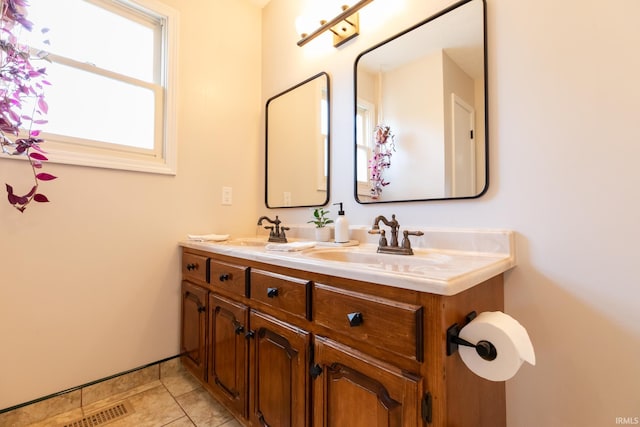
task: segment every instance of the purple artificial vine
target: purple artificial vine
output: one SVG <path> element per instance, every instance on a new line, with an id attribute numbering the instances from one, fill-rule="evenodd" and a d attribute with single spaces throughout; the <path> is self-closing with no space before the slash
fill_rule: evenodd
<path id="1" fill-rule="evenodd" d="M 45 141 L 39 137 L 41 131 L 34 129 L 34 125 L 41 125 L 47 123 L 45 116 L 49 109 L 44 97 L 44 85 L 51 85 L 46 79 L 46 69 L 35 67 L 31 60 L 46 60 L 46 53 L 40 52 L 33 58 L 29 47 L 19 43 L 17 34 L 22 28 L 31 31 L 33 25 L 27 18 L 27 0 L 0 0 L 1 9 L 0 24 L 0 145 L 4 154 L 26 156 L 33 172 L 34 184 L 30 191 L 23 195 L 17 195 L 11 185 L 5 184 L 9 203 L 22 213 L 31 201 L 48 202 L 47 197 L 38 191 L 40 181 L 49 181 L 57 178 L 53 175 L 40 171 L 43 162 L 48 160 L 40 146 Z M 26 135 L 21 136 L 21 129 L 28 129 Z M 32 110 L 25 113 L 26 108 Z"/>
<path id="2" fill-rule="evenodd" d="M 381 195 L 383 188 L 391 183 L 382 178 L 383 173 L 391 164 L 390 160 L 393 152 L 395 151 L 395 137 L 391 132 L 390 126 L 384 125 L 378 125 L 374 130 L 374 144 L 372 157 L 369 161 L 370 179 L 370 197 L 377 200 Z"/>

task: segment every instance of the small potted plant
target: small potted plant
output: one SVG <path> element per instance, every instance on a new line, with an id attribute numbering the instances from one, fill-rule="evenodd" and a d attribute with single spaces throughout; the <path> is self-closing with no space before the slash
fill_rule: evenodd
<path id="1" fill-rule="evenodd" d="M 320 207 L 313 210 L 314 219 L 307 222 L 315 224 L 315 235 L 316 241 L 325 242 L 330 240 L 330 229 L 325 226 L 334 222 L 334 221 L 326 216 L 331 212 Z"/>

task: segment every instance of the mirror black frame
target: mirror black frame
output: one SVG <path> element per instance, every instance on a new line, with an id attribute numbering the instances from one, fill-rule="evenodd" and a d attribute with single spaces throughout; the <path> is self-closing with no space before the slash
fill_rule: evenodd
<path id="1" fill-rule="evenodd" d="M 328 73 L 323 71 L 316 74 L 293 86 L 284 91 L 273 96 L 267 100 L 265 107 L 265 195 L 264 199 L 265 205 L 268 209 L 293 208 L 310 207 L 324 206 L 328 204 L 330 199 L 331 169 L 331 101 L 330 77 Z M 269 206 L 269 193 L 268 189 L 269 181 L 268 177 L 269 175 L 269 145 L 268 141 L 269 129 L 269 104 L 276 99 L 320 77 L 326 77 L 326 92 L 327 105 L 327 136 L 326 159 L 327 176 L 326 177 L 326 199 L 320 204 L 282 206 Z"/>
<path id="2" fill-rule="evenodd" d="M 486 0 L 461 0 L 433 15 L 408 28 L 360 53 L 357 57 L 354 63 L 354 177 L 354 197 L 357 202 L 365 205 L 381 203 L 396 203 L 430 201 L 473 199 L 481 197 L 487 192 L 489 185 L 489 120 L 488 105 L 489 101 L 488 94 L 487 37 L 487 23 Z M 362 201 L 358 198 L 358 148 L 356 143 L 358 136 L 358 130 L 355 122 L 358 112 L 358 63 L 361 58 L 368 53 L 386 44 L 391 42 L 408 33 L 464 5 L 474 1 L 482 1 L 482 7 L 483 44 L 484 100 L 485 105 L 484 114 L 485 160 L 484 162 L 485 172 L 485 181 L 483 189 L 477 194 L 470 196 L 415 199 L 401 200 L 403 199 L 389 200 Z"/>

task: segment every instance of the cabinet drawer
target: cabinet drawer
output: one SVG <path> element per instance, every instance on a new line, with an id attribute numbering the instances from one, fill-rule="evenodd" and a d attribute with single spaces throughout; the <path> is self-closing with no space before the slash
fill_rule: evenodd
<path id="1" fill-rule="evenodd" d="M 182 272 L 183 278 L 186 278 L 198 281 L 206 282 L 208 281 L 207 266 L 207 257 L 202 256 L 189 253 L 184 253 L 182 259 Z"/>
<path id="2" fill-rule="evenodd" d="M 268 305 L 298 316 L 310 318 L 310 300 L 311 282 L 304 280 L 260 270 L 252 269 L 250 275 L 251 299 L 260 301 Z"/>
<path id="3" fill-rule="evenodd" d="M 421 361 L 423 360 L 423 310 L 421 306 L 403 303 L 375 296 L 344 290 L 320 284 L 314 284 L 313 318 L 316 323 L 360 341 L 364 343 Z"/>
<path id="4" fill-rule="evenodd" d="M 245 296 L 247 295 L 247 274 L 248 268 L 211 259 L 210 262 L 210 283 L 213 288 L 224 289 L 236 295 Z"/>

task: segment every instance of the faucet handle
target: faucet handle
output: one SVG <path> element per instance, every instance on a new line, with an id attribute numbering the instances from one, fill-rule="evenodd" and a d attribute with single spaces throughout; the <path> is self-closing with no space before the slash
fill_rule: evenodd
<path id="1" fill-rule="evenodd" d="M 388 242 L 386 236 L 385 230 L 380 230 L 379 233 L 377 233 L 375 234 L 380 234 L 379 245 L 379 247 L 384 247 L 388 246 Z"/>
<path id="2" fill-rule="evenodd" d="M 410 240 L 408 236 L 410 235 L 417 236 L 421 236 L 425 234 L 421 231 L 411 231 L 405 230 L 403 231 L 403 235 L 402 248 L 406 249 L 411 250 L 411 244 Z"/>

